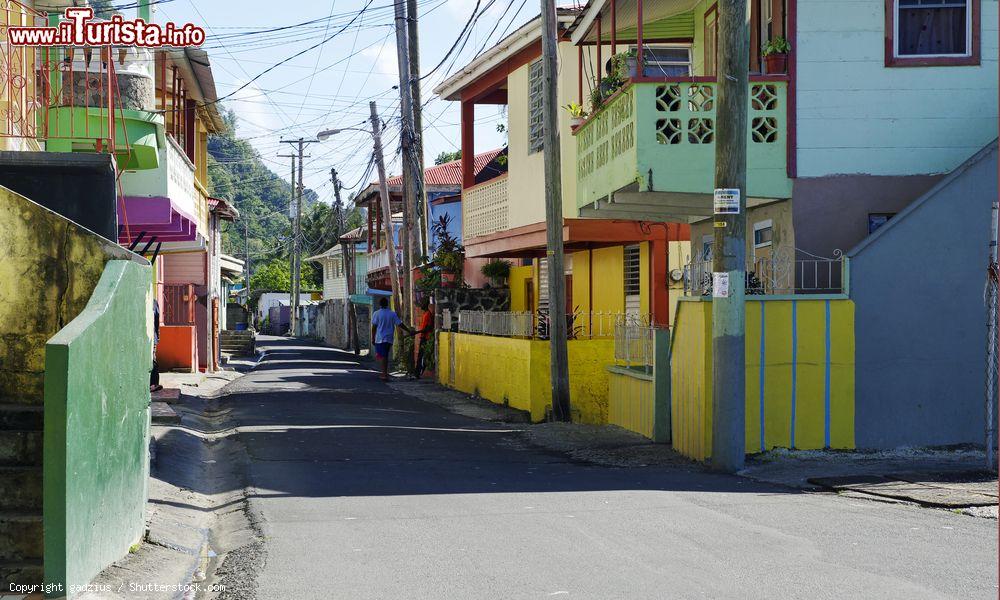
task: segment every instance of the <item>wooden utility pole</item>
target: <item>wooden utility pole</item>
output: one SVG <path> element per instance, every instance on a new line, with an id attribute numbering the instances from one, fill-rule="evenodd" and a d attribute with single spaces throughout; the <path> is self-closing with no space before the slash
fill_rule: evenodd
<path id="1" fill-rule="evenodd" d="M 251 272 L 251 260 L 249 246 L 249 213 L 243 218 L 244 222 L 245 235 L 244 256 L 244 276 L 245 274 L 244 282 L 246 293 L 247 302 L 246 306 L 249 310 L 250 302 L 250 294 L 251 290 L 250 286 Z M 250 326 L 254 325 L 251 320 Z"/>
<path id="2" fill-rule="evenodd" d="M 307 140 L 302 137 L 295 140 L 281 140 L 281 143 L 286 143 L 297 145 L 298 168 L 297 181 L 293 162 L 292 180 L 294 203 L 293 253 L 291 279 L 292 279 L 290 303 L 291 307 L 290 322 L 290 336 L 298 335 L 297 327 L 301 291 L 301 245 L 302 237 L 301 232 L 302 198 L 304 189 L 303 176 L 304 150 L 306 145 L 313 143 L 317 140 Z"/>
<path id="3" fill-rule="evenodd" d="M 416 169 L 419 174 L 416 189 L 418 205 L 418 223 L 420 230 L 420 251 L 423 256 L 429 256 L 430 234 L 428 223 L 430 213 L 425 184 L 424 173 L 423 131 L 422 122 L 422 104 L 420 84 L 421 80 L 420 71 L 418 28 L 419 17 L 418 13 L 417 0 L 406 0 L 411 96 L 413 105 L 413 153 L 417 162 Z"/>
<path id="4" fill-rule="evenodd" d="M 405 0 L 400 0 L 394 3 L 395 28 L 399 77 L 400 105 L 402 126 L 401 139 L 404 190 L 403 223 L 403 234 L 401 238 L 404 254 L 404 267 L 403 280 L 405 309 L 403 313 L 404 320 L 411 321 L 414 313 L 414 292 L 412 284 L 412 271 L 416 261 L 423 255 L 420 231 L 416 224 L 417 205 L 421 202 L 423 174 L 415 153 L 414 101 L 412 94 L 409 40 Z"/>
<path id="5" fill-rule="evenodd" d="M 342 258 L 344 262 L 348 296 L 346 304 L 348 323 L 348 345 L 356 355 L 360 354 L 360 347 L 357 328 L 357 319 L 356 310 L 352 298 L 356 291 L 356 283 L 354 247 L 354 242 L 348 242 L 340 238 L 346 233 L 346 223 L 341 196 L 341 184 L 335 168 L 330 170 L 334 189 L 337 208 L 336 212 L 338 237 L 341 247 Z"/>
<path id="6" fill-rule="evenodd" d="M 746 0 L 720 0 L 718 4 L 719 23 L 718 98 L 716 133 L 713 265 L 713 342 L 712 467 L 720 471 L 735 472 L 743 467 L 745 454 L 745 309 L 746 245 L 746 184 L 749 48 L 749 24 Z"/>
<path id="7" fill-rule="evenodd" d="M 558 130 L 558 22 L 554 0 L 541 0 L 543 72 L 543 111 L 545 198 L 546 210 L 549 309 L 549 334 L 553 419 L 560 421 L 571 421 L 568 364 L 566 300 L 563 240 L 563 217 L 560 150 Z M 463 160 L 475 160 L 472 156 L 463 156 Z"/>
<path id="8" fill-rule="evenodd" d="M 293 305 L 293 300 L 296 296 L 295 283 L 295 276 L 298 252 L 298 240 L 296 232 L 297 227 L 296 216 L 296 207 L 297 201 L 296 186 L 296 166 L 297 154 L 290 154 L 288 155 L 277 155 L 281 158 L 291 158 L 291 172 L 290 176 L 291 192 L 289 207 L 289 216 L 292 226 L 293 245 L 290 254 L 290 284 L 289 291 L 290 321 L 290 335 L 294 336 L 296 317 L 294 310 L 291 308 Z"/>
<path id="9" fill-rule="evenodd" d="M 374 142 L 374 151 L 379 181 L 379 187 L 382 211 L 384 216 L 382 220 L 386 239 L 393 303 L 397 308 L 401 305 L 402 297 L 401 298 L 398 266 L 396 262 L 390 201 L 385 170 L 382 144 L 381 139 L 381 125 L 379 120 L 375 101 L 370 101 L 370 108 L 372 131 Z"/>

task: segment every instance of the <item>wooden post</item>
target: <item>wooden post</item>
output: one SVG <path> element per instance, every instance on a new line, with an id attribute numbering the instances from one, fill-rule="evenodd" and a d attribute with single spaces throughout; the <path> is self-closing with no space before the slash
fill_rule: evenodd
<path id="1" fill-rule="evenodd" d="M 473 187 L 475 184 L 475 175 L 474 158 L 475 154 L 474 139 L 474 130 L 475 106 L 472 101 L 463 99 L 461 103 L 461 149 L 462 159 L 460 164 L 462 176 L 462 189 Z"/>
<path id="2" fill-rule="evenodd" d="M 735 472 L 743 467 L 745 455 L 745 310 L 746 230 L 746 179 L 749 58 L 747 0 L 719 0 L 719 47 L 718 107 L 716 124 L 715 175 L 716 192 L 713 253 L 713 370 L 712 467 L 720 471 Z"/>
<path id="3" fill-rule="evenodd" d="M 637 49 L 636 64 L 636 73 L 639 78 L 644 77 L 644 51 L 643 28 L 643 0 L 636 0 L 637 26 L 637 40 L 636 45 Z"/>
<path id="4" fill-rule="evenodd" d="M 610 38 L 611 50 L 611 55 L 613 56 L 617 54 L 617 23 L 616 6 L 617 0 L 611 0 L 610 12 L 611 20 Z"/>
<path id="5" fill-rule="evenodd" d="M 403 270 L 402 275 L 403 303 L 401 312 L 403 320 L 412 325 L 414 310 L 414 292 L 412 284 L 412 270 L 420 254 L 419 230 L 415 227 L 418 199 L 418 189 L 422 190 L 422 175 L 414 150 L 415 129 L 414 124 L 414 106 L 412 94 L 409 41 L 405 0 L 394 1 L 395 28 L 399 81 L 401 120 L 402 129 L 400 139 L 402 153 L 403 195 L 402 225 L 400 239 L 403 250 Z"/>
<path id="6" fill-rule="evenodd" d="M 418 163 L 416 169 L 420 175 L 417 181 L 418 219 L 420 230 L 419 242 L 421 255 L 429 255 L 429 241 L 430 233 L 429 228 L 430 208 L 426 192 L 426 184 L 424 178 L 424 164 L 422 114 L 422 106 L 420 84 L 421 77 L 420 72 L 418 26 L 419 13 L 416 0 L 407 0 L 406 10 L 407 20 L 411 94 L 413 105 L 413 152 Z"/>
<path id="7" fill-rule="evenodd" d="M 596 44 L 596 51 L 597 73 L 596 82 L 599 89 L 603 78 L 604 70 L 602 52 L 602 27 L 601 18 L 598 16 L 596 20 L 597 31 Z"/>
<path id="8" fill-rule="evenodd" d="M 383 222 L 387 243 L 387 249 L 393 302 L 395 307 L 400 307 L 402 300 L 400 293 L 400 287 L 398 266 L 396 262 L 392 231 L 393 227 L 391 213 L 390 201 L 385 170 L 381 137 L 381 126 L 379 120 L 375 101 L 370 101 L 370 107 L 372 130 L 374 141 L 374 149 L 379 179 L 379 186 L 382 212 L 385 216 Z"/>
<path id="9" fill-rule="evenodd" d="M 544 93 L 543 108 L 544 158 L 549 304 L 550 367 L 552 392 L 552 414 L 556 421 L 571 421 L 571 414 L 568 363 L 566 307 L 566 288 L 563 250 L 563 218 L 560 153 L 558 129 L 558 91 L 557 86 L 558 64 L 558 24 L 554 0 L 541 0 L 541 16 L 543 28 L 542 50 L 543 58 L 543 87 Z"/>

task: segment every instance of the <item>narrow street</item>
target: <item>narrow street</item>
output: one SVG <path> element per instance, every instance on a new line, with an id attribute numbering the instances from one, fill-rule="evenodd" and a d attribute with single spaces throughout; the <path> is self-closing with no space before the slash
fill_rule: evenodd
<path id="1" fill-rule="evenodd" d="M 260 337 L 258 343 L 265 356 L 253 372 L 231 384 L 223 404 L 231 410 L 248 454 L 251 508 L 262 517 L 266 566 L 258 575 L 258 598 L 731 598 L 995 598 L 996 522 L 941 511 L 858 500 L 826 494 L 806 494 L 684 466 L 622 469 L 586 465 L 525 445 L 518 425 L 508 426 L 469 419 L 391 390 L 350 354 L 289 339 Z"/>

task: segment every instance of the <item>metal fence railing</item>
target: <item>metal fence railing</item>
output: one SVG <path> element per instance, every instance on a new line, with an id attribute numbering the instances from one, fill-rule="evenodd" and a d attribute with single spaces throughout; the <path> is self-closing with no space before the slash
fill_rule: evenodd
<path id="1" fill-rule="evenodd" d="M 549 339 L 549 317 L 546 311 L 530 312 L 504 311 L 481 311 L 461 310 L 456 313 L 445 309 L 441 314 L 440 329 L 472 334 L 511 337 Z M 651 322 L 649 316 L 634 315 L 617 312 L 592 312 L 578 311 L 567 315 L 567 331 L 568 339 L 614 339 L 618 326 L 649 327 Z"/>
<path id="2" fill-rule="evenodd" d="M 649 325 L 622 323 L 615 327 L 614 341 L 615 361 L 623 366 L 644 368 L 647 372 L 651 370 L 654 363 L 655 351 L 655 337 L 656 327 Z"/>
<path id="3" fill-rule="evenodd" d="M 793 253 L 777 250 L 770 256 L 748 257 L 746 269 L 746 295 L 834 294 L 846 293 L 848 281 L 844 258 L 841 251 L 835 250 L 833 258 L 822 258 L 797 249 Z M 712 296 L 712 260 L 690 262 L 684 269 L 684 296 Z"/>

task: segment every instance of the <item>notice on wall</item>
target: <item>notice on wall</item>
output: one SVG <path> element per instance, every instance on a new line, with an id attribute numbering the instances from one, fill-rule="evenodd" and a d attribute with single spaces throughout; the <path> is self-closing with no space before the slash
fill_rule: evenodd
<path id="1" fill-rule="evenodd" d="M 714 214 L 718 215 L 723 214 L 740 214 L 740 189 L 714 189 Z"/>
<path id="2" fill-rule="evenodd" d="M 728 298 L 730 294 L 730 281 L 728 272 L 713 272 L 713 297 L 718 298 Z"/>

